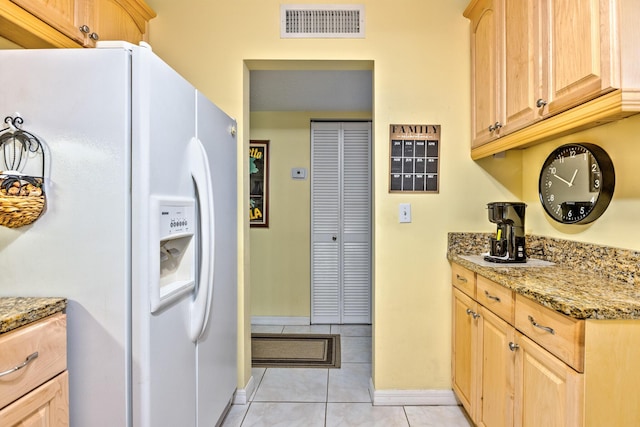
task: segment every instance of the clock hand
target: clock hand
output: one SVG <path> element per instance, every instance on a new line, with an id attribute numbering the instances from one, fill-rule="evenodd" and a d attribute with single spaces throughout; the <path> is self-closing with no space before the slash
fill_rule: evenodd
<path id="1" fill-rule="evenodd" d="M 572 186 L 572 183 L 569 182 L 559 176 L 554 174 L 553 176 L 557 178 L 568 185 L 568 186 Z"/>
<path id="2" fill-rule="evenodd" d="M 572 186 L 575 179 L 576 175 L 578 171 L 578 170 L 577 168 L 574 172 L 574 173 L 570 182 L 569 186 Z"/>

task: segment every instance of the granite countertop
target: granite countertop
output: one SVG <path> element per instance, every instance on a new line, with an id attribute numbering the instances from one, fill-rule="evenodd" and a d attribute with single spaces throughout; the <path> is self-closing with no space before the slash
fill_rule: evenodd
<path id="1" fill-rule="evenodd" d="M 577 319 L 640 319 L 640 253 L 636 251 L 537 236 L 527 236 L 527 253 L 530 258 L 553 262 L 552 266 L 528 267 L 472 262 L 467 256 L 480 254 L 488 251 L 488 233 L 449 233 L 447 257 L 450 262 L 454 262 L 486 278 L 504 286 L 547 307 Z"/>
<path id="2" fill-rule="evenodd" d="M 65 310 L 67 302 L 66 298 L 58 298 L 52 297 L 48 298 L 42 297 L 0 297 L 0 334 L 10 331 L 17 328 L 39 320 L 48 316 Z"/>
<path id="3" fill-rule="evenodd" d="M 461 257 L 466 254 L 448 253 L 448 259 L 484 277 L 504 286 L 545 306 L 577 319 L 640 319 L 640 289 L 628 283 L 594 274 L 590 274 L 557 264 L 541 267 L 490 267 L 478 264 Z"/>

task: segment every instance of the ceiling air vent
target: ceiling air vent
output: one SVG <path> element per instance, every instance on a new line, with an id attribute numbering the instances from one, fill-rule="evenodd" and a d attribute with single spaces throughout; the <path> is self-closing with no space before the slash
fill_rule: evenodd
<path id="1" fill-rule="evenodd" d="M 281 5 L 281 38 L 364 38 L 364 5 L 316 5 L 306 4 L 304 5 Z"/>

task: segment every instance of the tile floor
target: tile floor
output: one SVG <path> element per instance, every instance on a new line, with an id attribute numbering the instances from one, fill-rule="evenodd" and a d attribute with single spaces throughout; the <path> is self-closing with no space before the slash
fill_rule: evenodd
<path id="1" fill-rule="evenodd" d="M 422 427 L 472 427 L 460 406 L 372 406 L 368 388 L 371 375 L 371 327 L 363 325 L 274 326 L 254 325 L 251 331 L 267 333 L 339 333 L 341 337 L 341 369 L 295 368 L 253 368 L 252 373 L 258 387 L 246 405 L 233 405 L 221 427 L 338 427 L 378 426 L 391 427 L 397 426 Z"/>

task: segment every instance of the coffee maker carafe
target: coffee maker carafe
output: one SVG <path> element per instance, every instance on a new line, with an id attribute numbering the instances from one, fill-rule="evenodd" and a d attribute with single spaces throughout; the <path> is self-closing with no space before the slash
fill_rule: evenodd
<path id="1" fill-rule="evenodd" d="M 487 205 L 489 221 L 498 225 L 495 237 L 490 237 L 490 252 L 483 257 L 486 261 L 502 263 L 517 263 L 526 262 L 525 239 L 524 229 L 525 213 L 526 203 L 499 202 L 492 202 Z"/>

